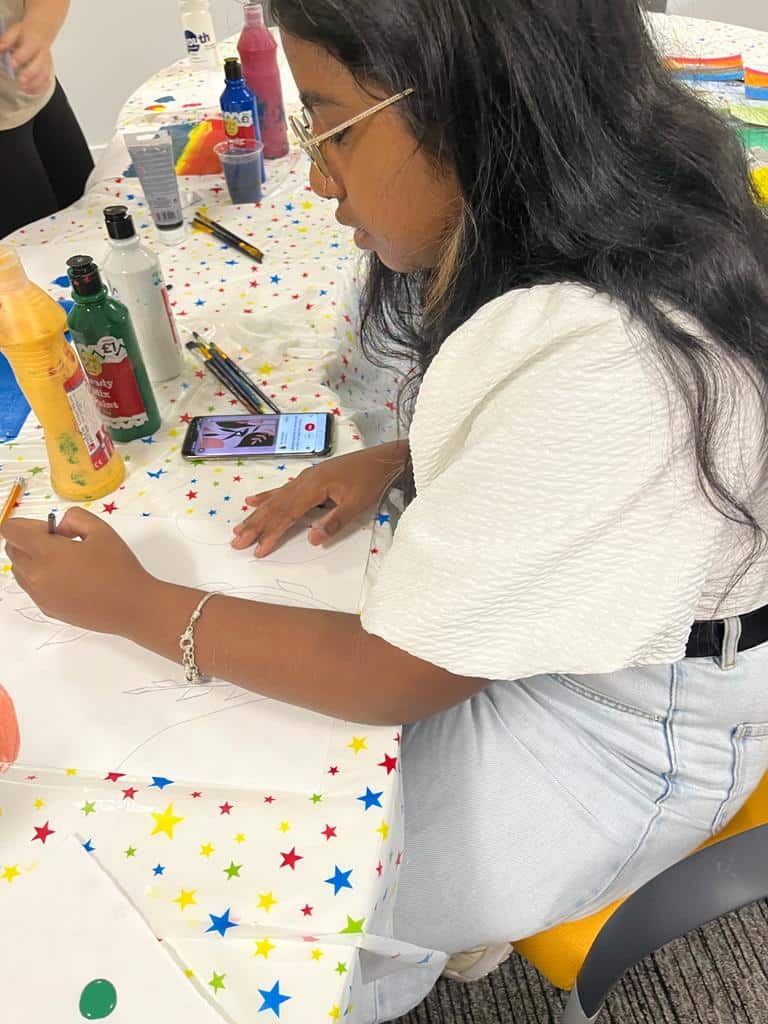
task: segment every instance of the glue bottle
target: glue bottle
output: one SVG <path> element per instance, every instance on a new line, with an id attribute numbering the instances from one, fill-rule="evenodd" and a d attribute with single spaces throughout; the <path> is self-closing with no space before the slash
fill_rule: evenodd
<path id="1" fill-rule="evenodd" d="M 183 366 L 183 355 L 159 260 L 155 253 L 141 243 L 136 233 L 132 218 L 125 206 L 115 205 L 104 208 L 105 222 L 110 241 L 110 250 L 101 267 L 112 297 L 123 303 L 129 312 L 150 380 L 154 382 L 166 381 L 179 376 Z"/>

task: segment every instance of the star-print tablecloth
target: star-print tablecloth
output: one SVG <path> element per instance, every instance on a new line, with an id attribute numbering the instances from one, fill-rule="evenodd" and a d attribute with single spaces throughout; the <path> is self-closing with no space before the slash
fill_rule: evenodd
<path id="1" fill-rule="evenodd" d="M 66 764 L 55 770 L 17 764 L 0 777 L 0 921 L 3 889 L 31 884 L 37 865 L 69 835 L 77 836 L 84 854 L 97 860 L 141 913 L 204 998 L 212 1000 L 231 1022 L 363 1020 L 361 949 L 378 961 L 404 964 L 430 958 L 430 953 L 388 943 L 393 897 L 403 851 L 398 730 L 335 724 L 324 782 L 312 793 L 281 792 L 279 778 L 261 780 L 249 791 L 216 788 L 201 780 L 131 777 L 109 770 L 93 776 Z M 362 380 L 359 398 L 375 371 L 343 352 L 354 338 L 354 300 L 345 300 L 342 285 L 355 274 L 352 241 L 333 219 L 333 210 L 307 190 L 307 160 L 297 151 L 268 165 L 267 195 L 259 207 L 231 207 L 221 177 L 180 179 L 188 206 L 206 205 L 211 215 L 255 242 L 266 254 L 261 266 L 207 236 L 192 231 L 184 243 L 173 248 L 158 245 L 137 180 L 109 173 L 109 161 L 122 161 L 119 134 L 95 170 L 84 198 L 67 210 L 21 230 L 12 238 L 31 277 L 65 305 L 69 298 L 64 259 L 83 250 L 98 258 L 105 250 L 101 209 L 115 201 L 128 205 L 141 236 L 159 252 L 183 341 L 192 329 L 211 336 L 241 362 L 284 411 L 331 411 L 336 425 L 335 454 L 362 447 L 372 411 L 343 401 L 332 385 Z M 295 460 L 189 465 L 178 454 L 191 415 L 238 408 L 230 397 L 190 359 L 181 379 L 156 387 L 164 425 L 154 437 L 119 447 L 129 474 L 120 490 L 89 507 L 103 517 L 169 515 L 216 520 L 226 532 L 244 514 L 244 495 L 284 483 L 307 463 Z M 120 130 L 188 119 L 188 111 L 208 107 L 221 87 L 211 76 L 190 73 L 182 61 L 143 86 L 121 113 Z M 38 516 L 66 507 L 51 491 L 40 427 L 31 416 L 16 441 L 0 446 L 0 494 L 22 473 L 28 481 L 18 514 Z M 378 438 L 391 434 L 395 420 L 390 378 L 384 387 L 374 387 Z M 390 540 L 389 512 L 381 510 L 373 523 L 369 579 Z M 0 572 L 11 569 L 0 554 Z"/>

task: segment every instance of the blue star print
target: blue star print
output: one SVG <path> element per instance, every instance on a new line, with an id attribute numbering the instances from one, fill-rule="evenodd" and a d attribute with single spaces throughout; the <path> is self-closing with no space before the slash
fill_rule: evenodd
<path id="1" fill-rule="evenodd" d="M 390 521 L 390 515 L 385 513 L 379 513 L 376 518 L 378 523 L 382 525 Z"/>
<path id="2" fill-rule="evenodd" d="M 212 922 L 211 926 L 205 932 L 214 931 L 224 937 L 229 929 L 239 926 L 237 923 L 230 921 L 229 916 L 231 908 L 227 908 L 223 914 L 219 916 L 212 914 L 208 914 Z"/>
<path id="3" fill-rule="evenodd" d="M 147 475 L 152 478 L 156 479 L 160 479 L 161 475 L 162 475 L 166 472 L 163 468 L 155 472 L 151 471 L 147 471 Z"/>
<path id="4" fill-rule="evenodd" d="M 338 895 L 339 891 L 344 888 L 352 889 L 353 887 L 349 879 L 353 869 L 344 872 L 335 864 L 334 874 L 323 882 L 334 885 L 334 895 Z"/>
<path id="5" fill-rule="evenodd" d="M 270 282 L 273 284 L 279 284 L 281 281 L 281 277 L 277 274 L 270 276 Z"/>
<path id="6" fill-rule="evenodd" d="M 163 790 L 167 786 L 173 784 L 173 780 L 163 777 L 157 777 L 153 776 L 152 778 L 153 780 L 151 784 L 148 788 L 157 788 Z"/>
<path id="7" fill-rule="evenodd" d="M 366 793 L 356 798 L 364 803 L 364 808 L 366 811 L 372 807 L 382 807 L 380 799 L 383 794 L 383 791 L 375 793 L 371 791 L 369 787 L 366 787 Z"/>
<path id="8" fill-rule="evenodd" d="M 292 997 L 281 993 L 279 987 L 279 981 L 278 979 L 270 990 L 258 989 L 259 993 L 264 1001 L 258 1011 L 261 1012 L 268 1010 L 272 1010 L 277 1017 L 280 1018 L 280 1008 L 282 1003 L 292 998 Z"/>
<path id="9" fill-rule="evenodd" d="M 153 869 L 153 875 L 158 876 L 163 875 L 166 867 L 158 863 Z"/>
<path id="10" fill-rule="evenodd" d="M 91 853 L 93 852 L 95 848 L 90 838 L 86 842 L 82 843 L 82 847 L 86 852 Z"/>

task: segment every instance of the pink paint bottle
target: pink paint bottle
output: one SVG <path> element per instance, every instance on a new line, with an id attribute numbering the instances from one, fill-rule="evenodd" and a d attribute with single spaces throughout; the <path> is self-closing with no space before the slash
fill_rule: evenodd
<path id="1" fill-rule="evenodd" d="M 269 159 L 285 156 L 289 149 L 280 77 L 277 61 L 277 43 L 264 21 L 262 3 L 249 3 L 244 6 L 244 25 L 237 46 L 247 87 L 255 94 L 264 150 L 264 156 Z"/>

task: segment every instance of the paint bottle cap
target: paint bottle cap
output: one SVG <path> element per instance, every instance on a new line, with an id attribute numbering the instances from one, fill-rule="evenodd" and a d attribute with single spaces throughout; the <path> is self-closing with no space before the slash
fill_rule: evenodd
<path id="1" fill-rule="evenodd" d="M 230 57 L 225 59 L 224 63 L 225 81 L 236 81 L 243 78 L 242 70 L 240 62 L 237 58 Z"/>
<path id="2" fill-rule="evenodd" d="M 28 279 L 20 259 L 15 250 L 8 246 L 0 245 L 0 294 L 6 294 L 23 288 L 28 284 Z"/>
<path id="3" fill-rule="evenodd" d="M 103 287 L 97 265 L 91 256 L 85 255 L 74 255 L 67 260 L 68 273 L 74 292 L 81 296 L 90 296 L 98 294 Z"/>
<path id="4" fill-rule="evenodd" d="M 134 237 L 136 233 L 132 217 L 128 212 L 127 207 L 122 205 L 113 205 L 105 208 L 103 212 L 107 230 L 109 237 L 115 240 L 122 240 Z"/>
<path id="5" fill-rule="evenodd" d="M 156 225 L 159 240 L 165 244 L 170 245 L 177 245 L 184 241 L 187 237 L 187 231 L 183 220 L 180 224 L 162 228 Z"/>

